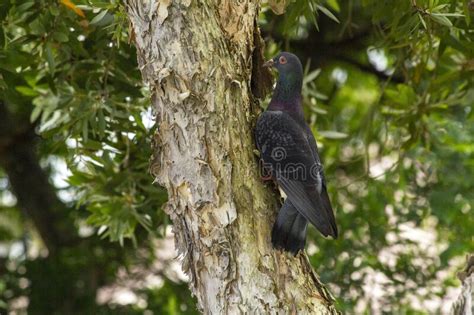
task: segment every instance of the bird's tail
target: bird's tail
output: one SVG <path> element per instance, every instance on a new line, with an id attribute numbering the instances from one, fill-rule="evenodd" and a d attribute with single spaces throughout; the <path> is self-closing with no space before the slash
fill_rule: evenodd
<path id="1" fill-rule="evenodd" d="M 281 248 L 296 255 L 298 251 L 304 249 L 306 238 L 308 221 L 298 212 L 291 202 L 287 199 L 280 210 L 276 221 L 273 226 L 272 233 L 272 243 L 275 248 Z"/>

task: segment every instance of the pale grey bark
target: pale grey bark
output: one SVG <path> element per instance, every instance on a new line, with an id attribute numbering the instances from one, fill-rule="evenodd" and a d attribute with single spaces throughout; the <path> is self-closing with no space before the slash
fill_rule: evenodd
<path id="1" fill-rule="evenodd" d="M 335 314 L 331 298 L 314 273 L 305 255 L 296 257 L 273 250 L 270 243 L 270 234 L 277 207 L 275 196 L 260 182 L 254 149 L 253 130 L 257 105 L 250 88 L 253 62 L 254 36 L 259 3 L 247 0 L 235 1 L 161 1 L 127 0 L 127 10 L 131 23 L 143 79 L 152 89 L 152 101 L 156 109 L 159 128 L 155 136 L 155 152 L 151 168 L 158 182 L 168 189 L 169 200 L 165 209 L 173 221 L 176 242 L 185 272 L 190 276 L 190 286 L 198 301 L 198 308 L 205 314 L 266 313 Z"/>
<path id="2" fill-rule="evenodd" d="M 465 270 L 459 273 L 458 276 L 462 282 L 462 286 L 461 293 L 453 304 L 451 314 L 454 315 L 474 315 L 474 254 L 470 254 L 472 255 L 468 255 Z"/>

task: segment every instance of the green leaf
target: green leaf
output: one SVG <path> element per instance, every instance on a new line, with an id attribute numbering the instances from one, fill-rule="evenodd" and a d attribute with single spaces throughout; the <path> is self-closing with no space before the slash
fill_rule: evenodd
<path id="1" fill-rule="evenodd" d="M 106 122 L 103 109 L 99 109 L 98 113 L 99 125 L 98 123 L 99 128 L 99 132 L 100 138 L 104 138 L 105 136 Z"/>
<path id="2" fill-rule="evenodd" d="M 397 89 L 387 88 L 385 91 L 385 95 L 392 103 L 403 106 L 403 107 L 407 107 L 415 104 L 417 99 L 417 96 L 415 92 L 411 86 L 403 84 L 397 84 Z"/>
<path id="3" fill-rule="evenodd" d="M 39 117 L 42 112 L 42 108 L 39 106 L 35 106 L 32 111 L 32 112 L 30 116 L 30 122 L 35 122 Z"/>
<path id="4" fill-rule="evenodd" d="M 311 111 L 312 111 L 319 114 L 323 115 L 327 115 L 328 113 L 328 111 L 322 108 L 316 106 L 312 106 L 310 107 Z"/>
<path id="5" fill-rule="evenodd" d="M 14 88 L 23 95 L 28 96 L 33 96 L 33 97 L 38 95 L 38 92 L 29 87 L 25 86 L 18 86 Z"/>
<path id="6" fill-rule="evenodd" d="M 64 43 L 69 41 L 69 40 L 68 36 L 64 33 L 60 32 L 56 32 L 54 33 L 53 34 L 53 39 L 57 40 L 56 41 Z"/>
<path id="7" fill-rule="evenodd" d="M 73 175 L 69 176 L 67 180 L 71 185 L 78 186 L 83 183 L 85 183 L 90 182 L 90 181 L 93 177 L 87 173 L 75 170 L 74 172 L 73 170 Z"/>
<path id="8" fill-rule="evenodd" d="M 31 22 L 29 26 L 29 27 L 31 30 L 31 34 L 37 35 L 41 35 L 47 32 L 45 27 L 39 18 L 38 18 Z"/>
<path id="9" fill-rule="evenodd" d="M 440 5 L 439 5 L 435 7 L 430 10 L 432 12 L 439 12 L 443 9 L 449 5 L 447 4 L 442 4 Z"/>
<path id="10" fill-rule="evenodd" d="M 439 24 L 449 27 L 452 27 L 453 25 L 452 23 L 446 16 L 437 14 L 431 14 L 430 16 L 433 20 Z"/>
<path id="11" fill-rule="evenodd" d="M 20 12 L 25 12 L 29 10 L 27 9 L 29 9 L 34 5 L 34 1 L 29 1 L 27 2 L 26 2 L 18 6 L 17 9 Z"/>
<path id="12" fill-rule="evenodd" d="M 53 53 L 51 48 L 51 44 L 49 43 L 48 42 L 45 46 L 45 51 L 46 57 L 48 64 L 50 73 L 53 74 L 55 69 L 55 62 Z"/>
<path id="13" fill-rule="evenodd" d="M 317 69 L 311 72 L 303 78 L 303 84 L 305 84 L 311 82 L 318 77 L 321 72 L 321 69 Z"/>
<path id="14" fill-rule="evenodd" d="M 323 6 L 322 6 L 318 4 L 318 5 L 315 6 L 318 8 L 319 12 L 320 11 L 328 17 L 337 23 L 340 23 L 336 16 L 328 9 Z"/>
<path id="15" fill-rule="evenodd" d="M 444 16 L 449 17 L 447 16 L 452 17 L 464 17 L 464 15 L 459 13 L 444 13 L 440 14 L 434 13 L 432 15 Z"/>
<path id="16" fill-rule="evenodd" d="M 84 119 L 82 122 L 82 135 L 83 141 L 84 143 L 88 142 L 88 131 L 89 133 L 88 127 L 88 123 L 87 119 Z"/>
<path id="17" fill-rule="evenodd" d="M 59 16 L 60 12 L 58 6 L 52 5 L 51 5 L 49 9 L 50 13 L 54 16 Z"/>
<path id="18" fill-rule="evenodd" d="M 464 16 L 465 16 L 466 23 L 469 27 L 471 21 L 470 12 L 471 14 L 470 10 L 469 5 L 470 7 L 470 1 L 466 0 L 464 0 L 463 7 Z"/>
<path id="19" fill-rule="evenodd" d="M 92 140 L 88 140 L 87 142 L 83 142 L 82 145 L 86 148 L 90 150 L 95 151 L 99 150 L 103 148 L 103 144 L 100 142 Z"/>
<path id="20" fill-rule="evenodd" d="M 318 133 L 325 138 L 332 139 L 343 139 L 348 137 L 349 136 L 345 133 L 340 132 L 336 131 L 319 131 Z"/>
<path id="21" fill-rule="evenodd" d="M 420 13 L 418 13 L 418 16 L 425 30 L 426 30 L 428 29 L 425 21 Z"/>
<path id="22" fill-rule="evenodd" d="M 108 10 L 103 10 L 92 19 L 89 24 L 93 25 L 98 23 L 103 19 L 106 14 L 107 14 Z"/>
<path id="23" fill-rule="evenodd" d="M 141 118 L 139 114 L 135 112 L 131 115 L 133 115 L 135 121 L 140 128 L 144 131 L 146 131 L 147 130 L 143 123 Z"/>
<path id="24" fill-rule="evenodd" d="M 323 94 L 318 91 L 314 89 L 311 88 L 307 90 L 309 95 L 310 95 L 320 100 L 328 100 L 328 96 L 324 94 Z"/>
<path id="25" fill-rule="evenodd" d="M 327 5 L 333 9 L 334 11 L 339 12 L 340 12 L 340 6 L 337 0 L 327 0 Z"/>

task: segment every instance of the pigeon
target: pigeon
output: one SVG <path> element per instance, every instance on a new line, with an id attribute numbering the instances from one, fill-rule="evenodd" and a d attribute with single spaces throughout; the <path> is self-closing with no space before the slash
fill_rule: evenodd
<path id="1" fill-rule="evenodd" d="M 286 52 L 282 52 L 264 64 L 265 67 L 275 67 L 279 74 L 278 80 L 268 107 L 258 118 L 255 131 L 255 138 L 262 162 L 262 170 L 277 183 L 286 196 L 272 229 L 271 241 L 274 247 L 288 251 L 295 255 L 305 247 L 308 221 L 318 229 L 325 237 L 330 236 L 336 239 L 338 234 L 335 218 L 328 194 L 323 170 L 318 152 L 317 144 L 310 128 L 304 119 L 301 94 L 303 79 L 303 70 L 300 60 L 293 54 Z"/>

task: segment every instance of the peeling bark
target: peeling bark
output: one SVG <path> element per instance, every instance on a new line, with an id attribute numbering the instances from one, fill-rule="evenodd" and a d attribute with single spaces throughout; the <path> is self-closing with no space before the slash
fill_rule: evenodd
<path id="1" fill-rule="evenodd" d="M 452 306 L 451 313 L 453 315 L 474 315 L 474 253 L 467 256 L 466 268 L 463 271 L 458 273 L 458 277 L 462 283 L 462 287 L 461 292 L 457 298 L 454 302 Z"/>
<path id="2" fill-rule="evenodd" d="M 127 0 L 127 6 L 143 78 L 152 90 L 152 102 L 156 109 L 159 128 L 155 136 L 155 146 L 151 169 L 158 182 L 167 188 L 169 200 L 165 209 L 173 221 L 177 247 L 183 263 L 183 269 L 190 277 L 190 288 L 197 297 L 199 309 L 205 314 L 265 313 L 336 314 L 330 295 L 313 272 L 305 254 L 295 257 L 272 249 L 270 242 L 271 227 L 279 206 L 272 192 L 261 183 L 254 153 L 253 130 L 257 105 L 253 95 L 263 95 L 266 84 L 251 84 L 252 70 L 262 54 L 255 50 L 254 37 L 260 39 L 256 23 L 259 5 L 252 1 L 161 1 Z"/>

